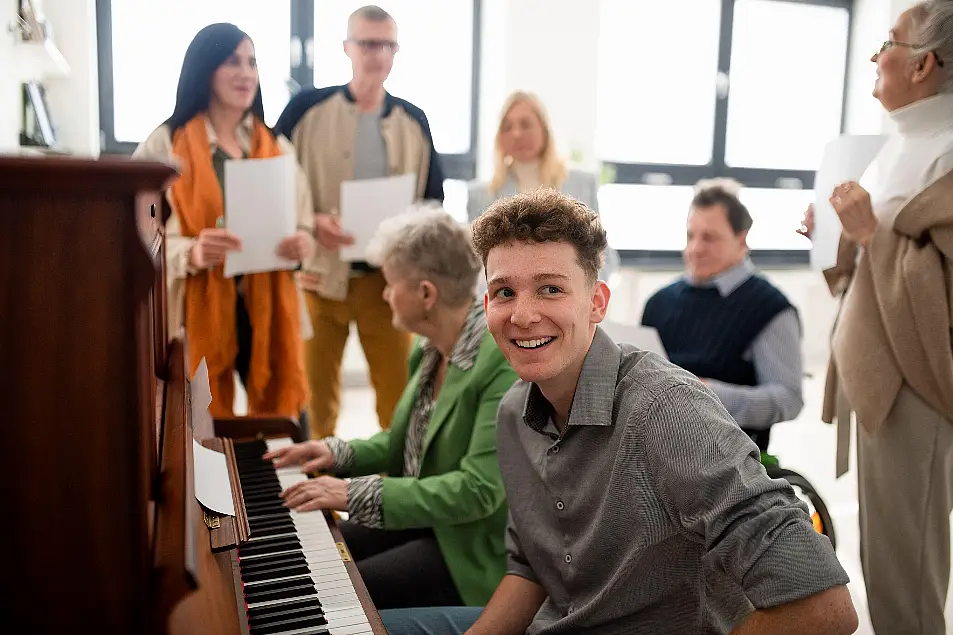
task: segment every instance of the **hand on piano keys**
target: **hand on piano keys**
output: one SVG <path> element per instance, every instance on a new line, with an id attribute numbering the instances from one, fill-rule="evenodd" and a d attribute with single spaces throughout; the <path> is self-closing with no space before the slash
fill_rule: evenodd
<path id="1" fill-rule="evenodd" d="M 288 509 L 279 495 L 285 488 L 308 479 L 297 467 L 278 468 L 261 457 L 267 451 L 292 445 L 290 438 L 234 444 L 236 457 L 251 532 L 249 540 L 238 547 L 238 555 L 250 631 L 251 635 L 365 635 L 373 632 L 347 571 L 324 514 L 313 512 L 299 513 Z"/>
<path id="2" fill-rule="evenodd" d="M 325 471 L 333 465 L 333 456 L 326 442 L 321 440 L 313 440 L 295 444 L 276 446 L 273 450 L 269 445 L 269 450 L 262 458 L 267 461 L 272 461 L 277 469 L 301 465 L 300 472 L 307 473 Z"/>
<path id="3" fill-rule="evenodd" d="M 321 476 L 316 478 L 303 481 L 292 485 L 281 493 L 285 506 L 299 512 L 326 510 L 348 512 L 348 483 L 342 479 L 329 476 Z"/>

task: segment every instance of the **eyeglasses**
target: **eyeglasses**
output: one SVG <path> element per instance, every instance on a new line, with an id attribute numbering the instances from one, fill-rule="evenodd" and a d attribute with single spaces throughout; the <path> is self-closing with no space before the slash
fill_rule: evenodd
<path id="1" fill-rule="evenodd" d="M 883 42 L 881 47 L 878 52 L 878 56 L 888 49 L 896 46 L 910 48 L 916 48 L 919 46 L 917 45 L 909 43 L 890 40 L 887 40 Z M 935 51 L 931 51 L 934 55 L 938 66 L 943 68 L 944 64 Z"/>
<path id="2" fill-rule="evenodd" d="M 394 41 L 382 40 L 364 39 L 358 40 L 350 39 L 349 41 L 357 45 L 366 53 L 376 53 L 383 52 L 390 55 L 395 54 L 399 49 L 399 44 Z"/>

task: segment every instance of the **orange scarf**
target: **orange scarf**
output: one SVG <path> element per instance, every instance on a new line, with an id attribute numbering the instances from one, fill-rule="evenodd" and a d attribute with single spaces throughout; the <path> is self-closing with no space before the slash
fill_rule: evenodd
<path id="1" fill-rule="evenodd" d="M 298 295 L 291 270 L 244 275 L 244 303 L 249 315 L 252 333 L 251 356 L 247 388 L 249 414 L 270 413 L 298 418 L 309 397 L 303 360 Z M 206 358 L 213 401 L 209 409 L 213 416 L 231 416 L 233 412 L 234 386 L 234 363 L 238 350 L 236 323 L 236 286 L 232 278 L 225 278 L 223 265 L 187 276 L 185 288 L 185 323 L 190 363 L 189 376 L 194 374 L 202 358 Z M 202 229 L 216 227 L 217 220 L 225 215 L 222 192 L 213 164 L 205 114 L 195 117 L 175 133 L 172 146 L 173 154 L 181 160 L 181 175 L 171 187 L 172 202 L 184 236 L 196 237 Z M 261 122 L 255 120 L 250 158 L 268 158 L 283 154 L 276 140 Z"/>

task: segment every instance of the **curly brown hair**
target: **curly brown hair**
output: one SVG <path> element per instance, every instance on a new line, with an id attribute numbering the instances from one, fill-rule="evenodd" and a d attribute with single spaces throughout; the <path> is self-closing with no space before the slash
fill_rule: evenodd
<path id="1" fill-rule="evenodd" d="M 568 242 L 576 248 L 579 264 L 583 269 L 590 284 L 595 282 L 604 262 L 604 253 L 607 247 L 606 233 L 602 225 L 598 214 L 579 201 L 550 188 L 541 188 L 535 191 L 499 199 L 487 208 L 472 224 L 473 243 L 485 266 L 490 249 L 513 242 Z"/>

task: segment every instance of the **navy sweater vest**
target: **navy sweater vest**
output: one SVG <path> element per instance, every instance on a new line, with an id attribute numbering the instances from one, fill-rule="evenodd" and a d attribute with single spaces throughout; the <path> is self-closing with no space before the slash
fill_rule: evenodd
<path id="1" fill-rule="evenodd" d="M 771 284 L 759 276 L 753 275 L 726 297 L 722 297 L 715 287 L 695 287 L 681 280 L 657 292 L 647 303 L 643 314 L 642 323 L 657 330 L 671 362 L 700 377 L 738 385 L 756 385 L 754 364 L 744 358 L 744 354 L 761 332 L 775 316 L 791 306 L 786 297 Z"/>

